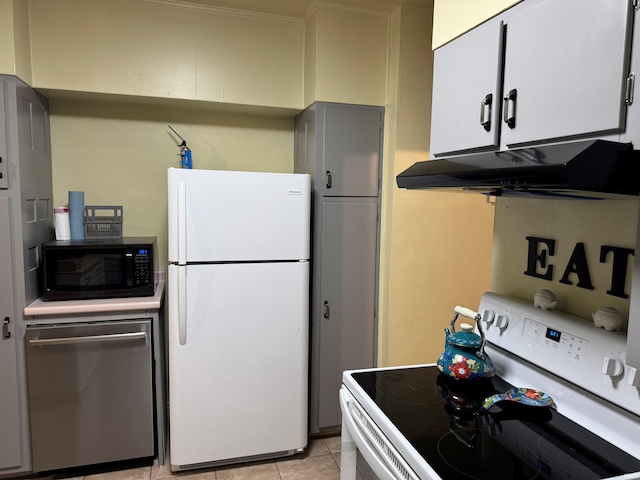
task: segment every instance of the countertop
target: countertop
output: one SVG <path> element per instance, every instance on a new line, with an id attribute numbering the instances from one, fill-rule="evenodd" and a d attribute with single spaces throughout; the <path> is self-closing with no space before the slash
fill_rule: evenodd
<path id="1" fill-rule="evenodd" d="M 165 285 L 165 272 L 156 272 L 155 279 L 156 284 L 154 296 L 119 298 L 80 300 L 56 301 L 43 301 L 41 297 L 24 308 L 24 315 L 28 317 L 93 313 L 101 313 L 133 311 L 159 310 L 161 306 Z"/>

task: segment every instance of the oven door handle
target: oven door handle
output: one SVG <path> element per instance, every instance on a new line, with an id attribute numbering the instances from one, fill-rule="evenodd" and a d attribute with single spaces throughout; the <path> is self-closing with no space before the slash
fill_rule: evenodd
<path id="1" fill-rule="evenodd" d="M 372 434 L 376 439 L 387 438 L 357 404 L 350 394 L 345 391 L 343 386 L 340 391 L 340 400 L 343 422 L 354 440 L 358 449 L 376 475 L 381 478 L 403 480 L 419 480 L 417 476 L 391 444 L 383 446 L 373 442 L 368 436 Z M 372 432 L 368 434 L 365 429 L 353 415 L 364 415 L 363 421 L 367 423 Z M 384 455 L 381 451 L 387 451 L 388 455 Z M 389 455 L 395 459 L 395 461 L 391 459 Z"/>
<path id="2" fill-rule="evenodd" d="M 29 340 L 29 345 L 36 347 L 62 345 L 66 345 L 101 342 L 111 342 L 126 341 L 142 339 L 146 339 L 146 332 L 142 331 L 143 332 L 137 332 L 113 334 L 98 335 L 78 337 L 64 337 L 44 339 L 33 338 Z"/>

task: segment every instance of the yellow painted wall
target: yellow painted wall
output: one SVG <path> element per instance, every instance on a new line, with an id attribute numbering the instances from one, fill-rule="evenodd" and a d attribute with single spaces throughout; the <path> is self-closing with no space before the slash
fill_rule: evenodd
<path id="1" fill-rule="evenodd" d="M 486 20 L 494 16 L 521 1 L 522 0 L 434 0 L 434 20 L 433 29 L 432 48 L 435 49 L 467 31 Z"/>
<path id="2" fill-rule="evenodd" d="M 336 9 L 325 5 L 317 7 L 314 14 L 315 26 L 315 93 L 312 101 L 323 101 L 373 105 L 385 105 L 387 92 L 387 72 L 389 15 L 345 9 Z M 309 104 L 312 97 L 305 92 L 305 99 Z"/>
<path id="3" fill-rule="evenodd" d="M 12 0 L 0 0 L 0 73 L 15 75 L 15 51 L 13 35 L 13 25 Z"/>
<path id="4" fill-rule="evenodd" d="M 305 24 L 305 47 L 304 70 L 304 106 L 305 108 L 314 103 L 317 98 L 316 94 L 317 54 L 317 15 L 314 9 L 306 19 Z"/>
<path id="5" fill-rule="evenodd" d="M 230 14 L 226 9 L 178 8 L 170 4 L 154 4 L 129 0 L 29 0 L 31 21 L 34 86 L 50 89 L 203 100 L 212 102 L 292 108 L 302 108 L 304 28 L 303 20 L 284 17 Z"/>
<path id="6" fill-rule="evenodd" d="M 383 215 L 383 284 L 388 293 L 382 313 L 388 316 L 388 322 L 380 321 L 380 365 L 395 365 L 434 362 L 443 348 L 444 328 L 450 323 L 454 307 L 459 304 L 477 309 L 480 294 L 488 289 L 491 260 L 491 247 L 494 207 L 479 195 L 403 190 L 395 186 L 395 176 L 416 162 L 429 159 L 432 59 L 430 45 L 431 10 L 403 7 L 391 17 L 390 91 L 387 123 L 392 130 L 387 132 L 386 168 L 383 199 L 386 211 Z"/>
<path id="7" fill-rule="evenodd" d="M 13 75 L 17 76 L 30 85 L 32 81 L 31 66 L 29 17 L 28 2 L 25 0 L 0 0 L 0 73 Z"/>
<path id="8" fill-rule="evenodd" d="M 55 205 L 67 205 L 69 190 L 85 191 L 85 205 L 122 205 L 124 213 L 123 235 L 128 236 L 152 235 L 158 237 L 159 267 L 164 268 L 167 262 L 167 198 L 166 171 L 169 166 L 179 167 L 179 150 L 167 124 L 171 124 L 187 141 L 193 153 L 194 168 L 250 171 L 291 172 L 293 165 L 293 118 L 240 114 L 201 109 L 194 110 L 125 103 L 53 99 L 51 103 L 51 127 L 54 198 Z"/>
<path id="9" fill-rule="evenodd" d="M 592 201 L 500 198 L 497 203 L 496 224 L 491 286 L 492 290 L 532 302 L 534 294 L 541 289 L 551 289 L 559 299 L 557 309 L 591 321 L 591 313 L 604 306 L 611 306 L 617 309 L 627 318 L 629 311 L 629 300 L 606 294 L 611 288 L 611 281 L 613 260 L 612 253 L 607 256 L 604 263 L 600 263 L 600 247 L 603 245 L 635 249 L 638 203 L 638 198 L 615 200 Z M 549 263 L 554 265 L 552 282 L 523 274 L 527 267 L 527 235 L 555 240 L 555 255 L 549 258 Z M 577 274 L 570 274 L 569 279 L 573 285 L 559 283 L 567 266 L 577 242 L 584 243 L 593 290 L 576 287 L 578 280 Z M 626 294 L 630 295 L 633 258 L 629 257 L 626 273 Z M 546 269 L 537 269 L 541 273 Z"/>

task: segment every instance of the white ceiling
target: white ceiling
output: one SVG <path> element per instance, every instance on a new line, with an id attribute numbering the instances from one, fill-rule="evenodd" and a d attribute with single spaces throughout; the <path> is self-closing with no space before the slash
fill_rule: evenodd
<path id="1" fill-rule="evenodd" d="M 433 4 L 433 0 L 334 0 L 318 2 L 314 0 L 177 0 L 187 3 L 237 9 L 270 14 L 304 18 L 313 3 L 329 4 L 389 13 L 396 9 L 399 5 L 404 5 L 431 8 Z"/>

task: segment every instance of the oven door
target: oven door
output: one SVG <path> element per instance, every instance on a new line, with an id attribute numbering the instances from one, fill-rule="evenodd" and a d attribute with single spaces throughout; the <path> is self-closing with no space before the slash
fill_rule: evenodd
<path id="1" fill-rule="evenodd" d="M 410 480 L 419 480 L 419 478 L 384 435 L 347 389 L 344 385 L 340 391 L 340 405 L 342 413 L 341 470 L 341 480 L 352 480 L 358 478 Z"/>

